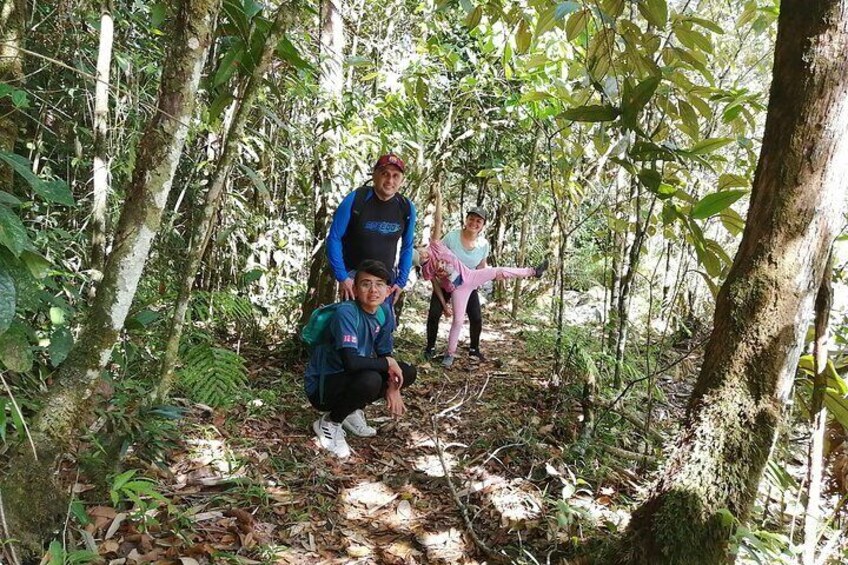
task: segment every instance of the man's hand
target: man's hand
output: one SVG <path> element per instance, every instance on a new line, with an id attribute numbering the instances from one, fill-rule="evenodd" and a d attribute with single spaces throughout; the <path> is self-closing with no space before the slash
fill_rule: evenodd
<path id="1" fill-rule="evenodd" d="M 443 312 L 445 317 L 447 318 L 451 318 L 453 317 L 453 313 L 452 308 L 450 304 L 445 304 L 443 308 Z"/>
<path id="2" fill-rule="evenodd" d="M 354 282 L 352 278 L 348 278 L 340 283 L 339 288 L 339 295 L 342 300 L 354 300 Z"/>
<path id="3" fill-rule="evenodd" d="M 395 388 L 400 389 L 403 384 L 403 373 L 401 368 L 397 362 L 393 357 L 386 357 L 388 365 L 389 382 L 388 380 L 389 389 Z"/>
<path id="4" fill-rule="evenodd" d="M 396 284 L 391 286 L 389 290 L 389 295 L 393 295 L 391 303 L 396 304 L 400 297 L 404 289 Z"/>
<path id="5" fill-rule="evenodd" d="M 395 417 L 400 417 L 404 415 L 406 411 L 405 405 L 401 397 L 400 390 L 395 388 L 387 388 L 386 396 L 387 408 L 390 414 Z"/>

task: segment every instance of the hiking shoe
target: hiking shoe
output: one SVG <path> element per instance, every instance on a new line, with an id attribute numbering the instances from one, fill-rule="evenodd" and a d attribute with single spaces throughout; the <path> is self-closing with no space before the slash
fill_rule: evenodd
<path id="1" fill-rule="evenodd" d="M 432 348 L 426 348 L 423 353 L 423 358 L 428 361 L 432 359 L 434 357 L 435 353 L 434 349 Z"/>
<path id="2" fill-rule="evenodd" d="M 377 433 L 376 429 L 368 425 L 362 409 L 357 409 L 346 417 L 342 423 L 342 427 L 356 436 L 361 437 L 374 437 Z"/>
<path id="3" fill-rule="evenodd" d="M 322 415 L 322 417 L 313 423 L 313 428 L 317 436 L 322 447 L 328 450 L 341 459 L 350 456 L 350 449 L 345 439 L 345 433 L 341 424 L 331 421 L 327 415 Z"/>
<path id="4" fill-rule="evenodd" d="M 535 278 L 541 278 L 549 266 L 549 261 L 546 257 L 538 266 L 534 267 L 535 273 Z"/>
<path id="5" fill-rule="evenodd" d="M 454 356 L 447 354 L 444 355 L 442 362 L 442 366 L 445 368 L 451 368 L 454 362 Z"/>
<path id="6" fill-rule="evenodd" d="M 469 355 L 473 357 L 476 357 L 481 362 L 486 360 L 485 356 L 482 353 L 478 348 L 469 348 Z"/>

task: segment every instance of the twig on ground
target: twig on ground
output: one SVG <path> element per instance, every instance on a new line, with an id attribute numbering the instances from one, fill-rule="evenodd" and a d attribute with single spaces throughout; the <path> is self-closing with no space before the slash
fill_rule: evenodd
<path id="1" fill-rule="evenodd" d="M 0 491 L 0 527 L 2 530 L 3 538 L 4 542 L 2 546 L 2 553 L 8 556 L 9 561 L 14 565 L 21 565 L 14 548 L 14 541 L 7 525 L 2 497 L 2 491 Z"/>
<path id="2" fill-rule="evenodd" d="M 494 562 L 501 563 L 506 563 L 509 559 L 506 554 L 493 550 L 482 540 L 478 536 L 475 531 L 466 507 L 462 502 L 457 492 L 452 480 L 450 471 L 446 463 L 438 432 L 438 414 L 431 417 L 433 438 L 439 460 L 443 470 L 445 479 L 454 502 L 459 510 L 466 528 L 474 543 L 481 552 L 488 558 Z"/>
<path id="3" fill-rule="evenodd" d="M 631 451 L 613 446 L 604 444 L 598 444 L 598 447 L 610 454 L 625 459 L 638 462 L 646 462 L 653 465 L 657 465 L 659 461 L 657 457 Z"/>
<path id="4" fill-rule="evenodd" d="M 486 374 L 486 379 L 482 387 L 476 397 L 477 400 L 480 401 L 484 392 L 485 392 L 491 377 L 491 375 L 488 371 Z"/>

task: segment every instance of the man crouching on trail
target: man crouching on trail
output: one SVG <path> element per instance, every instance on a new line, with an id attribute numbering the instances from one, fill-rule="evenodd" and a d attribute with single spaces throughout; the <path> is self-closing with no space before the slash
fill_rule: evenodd
<path id="1" fill-rule="evenodd" d="M 306 371 L 306 393 L 313 407 L 325 412 L 312 426 L 322 446 L 341 458 L 350 456 L 350 448 L 345 439 L 345 429 L 358 437 L 370 437 L 376 435 L 376 430 L 367 424 L 362 409 L 383 396 L 386 400 L 389 412 L 394 416 L 402 416 L 406 411 L 400 390 L 415 382 L 416 367 L 395 360 L 393 356 L 393 318 L 384 302 L 389 290 L 390 274 L 380 261 L 367 260 L 358 265 L 354 281 L 354 300 L 339 305 L 329 325 L 330 339 L 312 349 Z"/>

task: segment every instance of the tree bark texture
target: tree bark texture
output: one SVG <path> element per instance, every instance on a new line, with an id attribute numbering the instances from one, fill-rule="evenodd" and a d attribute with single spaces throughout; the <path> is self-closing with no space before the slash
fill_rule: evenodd
<path id="1" fill-rule="evenodd" d="M 0 2 L 0 82 L 20 89 L 23 85 L 23 55 L 21 49 L 24 44 L 27 1 L 23 0 L 6 0 Z M 0 150 L 12 154 L 18 137 L 19 122 L 21 115 L 17 110 L 9 96 L 0 97 Z M 11 191 L 14 172 L 10 166 L 4 162 L 0 162 L 0 189 Z"/>
<path id="2" fill-rule="evenodd" d="M 221 0 L 184 0 L 176 5 L 173 19 L 175 23 L 170 52 L 164 63 L 156 111 L 139 142 L 137 162 L 114 238 L 114 248 L 107 261 L 104 274 L 89 316 L 68 358 L 58 371 L 55 380 L 33 422 L 32 430 L 40 464 L 33 465 L 34 454 L 21 448 L 12 457 L 10 467 L 20 473 L 8 477 L 5 485 L 27 493 L 23 499 L 12 500 L 4 493 L 11 530 L 33 550 L 52 535 L 55 516 L 39 516 L 32 510 L 39 508 L 41 497 L 55 496 L 56 488 L 31 489 L 27 482 L 36 482 L 46 474 L 49 480 L 53 460 L 67 450 L 90 413 L 90 398 L 102 371 L 108 363 L 132 302 L 153 238 L 157 231 L 191 119 L 202 68 L 210 45 Z"/>
<path id="3" fill-rule="evenodd" d="M 704 363 L 690 402 L 685 427 L 651 495 L 634 513 L 630 525 L 609 560 L 619 563 L 717 563 L 725 561 L 730 526 L 724 510 L 743 522 L 748 516 L 791 391 L 801 345 L 813 311 L 813 304 L 829 251 L 844 213 L 848 165 L 848 0 L 809 1 L 783 0 L 779 18 L 772 86 L 761 154 L 753 185 L 750 206 L 741 244 L 726 281 L 718 295 L 712 335 L 706 349 Z"/>
<path id="4" fill-rule="evenodd" d="M 102 0 L 101 9 L 99 48 L 96 66 L 96 78 L 93 121 L 94 143 L 93 170 L 93 192 L 91 248 L 90 266 L 102 273 L 105 263 L 107 235 L 107 200 L 110 189 L 107 142 L 108 126 L 109 91 L 114 28 L 111 0 Z"/>
<path id="5" fill-rule="evenodd" d="M 225 140 L 221 155 L 216 165 L 215 172 L 206 195 L 202 210 L 195 218 L 188 249 L 187 266 L 183 272 L 160 373 L 160 381 L 156 396 L 160 399 L 166 398 L 174 384 L 176 363 L 187 310 L 194 281 L 213 231 L 215 217 L 231 170 L 239 149 L 243 131 L 266 72 L 270 66 L 276 47 L 297 12 L 296 2 L 287 2 L 279 6 L 265 41 L 262 54 L 251 75 L 236 109 Z"/>
<path id="6" fill-rule="evenodd" d="M 527 244 L 528 235 L 530 224 L 530 211 L 532 204 L 532 200 L 535 193 L 535 185 L 537 154 L 537 147 L 541 136 L 542 130 L 537 128 L 534 138 L 533 144 L 531 148 L 530 159 L 528 170 L 528 184 L 522 206 L 522 219 L 519 240 L 519 245 L 516 264 L 520 266 L 524 265 L 526 260 Z M 514 289 L 511 310 L 511 315 L 513 319 L 517 317 L 521 297 L 522 279 L 516 279 L 514 283 Z"/>

